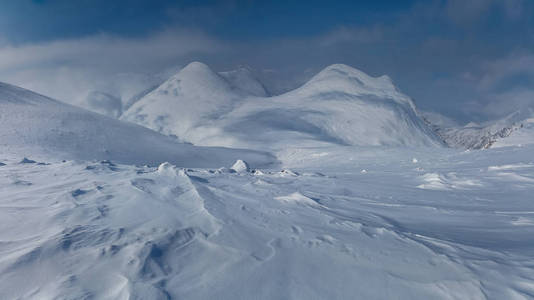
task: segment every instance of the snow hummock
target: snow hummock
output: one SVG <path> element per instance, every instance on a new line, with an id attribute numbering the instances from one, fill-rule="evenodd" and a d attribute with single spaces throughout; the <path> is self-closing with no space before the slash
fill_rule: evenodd
<path id="1" fill-rule="evenodd" d="M 123 122 L 81 109 L 11 85 L 0 83 L 0 146 L 3 152 L 31 155 L 35 157 L 52 157 L 56 159 L 108 160 L 124 163 L 156 165 L 166 160 L 180 166 L 189 167 L 218 167 L 227 165 L 239 158 L 244 158 L 254 166 L 265 166 L 275 162 L 272 155 L 257 151 L 199 147 L 179 142 L 175 139 L 134 124 Z"/>
<path id="2" fill-rule="evenodd" d="M 141 99 L 123 114 L 122 119 L 137 123 L 163 133 L 197 145 L 239 147 L 259 149 L 281 149 L 290 144 L 294 146 L 317 145 L 404 146 L 441 146 L 441 141 L 420 118 L 411 99 L 399 91 L 388 76 L 372 77 L 349 66 L 338 64 L 326 68 L 301 87 L 281 95 L 266 98 L 260 83 L 256 81 L 245 71 L 218 74 L 202 63 L 194 61 L 156 89 Z"/>
<path id="3" fill-rule="evenodd" d="M 17 164 L 24 156 L 2 153 L 0 172 L 0 299 L 55 299 L 68 297 L 72 299 L 337 299 L 389 299 L 393 295 L 400 299 L 528 299 L 534 276 L 533 260 L 534 206 L 531 197 L 534 186 L 534 168 L 523 167 L 532 159 L 532 145 L 519 148 L 493 149 L 467 152 L 443 148 L 400 149 L 335 146 L 328 148 L 328 156 L 310 155 L 325 152 L 322 148 L 305 148 L 307 161 L 287 161 L 296 176 L 282 176 L 278 169 L 264 170 L 260 176 L 243 176 L 234 172 L 217 172 L 212 169 L 185 169 L 168 162 L 154 167 L 83 161 L 53 162 L 47 165 Z M 425 172 L 412 169 L 411 157 L 417 157 Z M 363 176 L 361 169 L 373 170 Z"/>
<path id="4" fill-rule="evenodd" d="M 242 160 L 237 160 L 232 166 L 230 169 L 233 170 L 238 173 L 247 172 L 250 170 L 248 163 Z"/>
<path id="5" fill-rule="evenodd" d="M 295 192 L 289 195 L 274 197 L 276 198 L 274 199 L 288 204 L 294 204 L 307 205 L 314 206 L 318 205 L 318 203 L 310 198 L 306 196 L 305 196 L 299 192 Z"/>

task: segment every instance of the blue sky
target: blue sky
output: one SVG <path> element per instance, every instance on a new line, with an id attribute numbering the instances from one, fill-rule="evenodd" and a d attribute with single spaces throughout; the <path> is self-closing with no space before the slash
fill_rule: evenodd
<path id="1" fill-rule="evenodd" d="M 136 0 L 124 1 L 80 0 L 71 1 L 65 0 L 22 0 L 18 1 L 0 0 L 3 32 L 12 42 L 21 43 L 80 36 L 104 32 L 132 36 L 146 34 L 170 26 L 181 26 L 189 28 L 200 28 L 211 34 L 230 39 L 256 39 L 309 36 L 339 26 L 372 24 L 378 19 L 384 21 L 404 9 L 409 9 L 414 1 L 338 1 L 329 4 L 324 1 L 201 1 Z"/>
<path id="2" fill-rule="evenodd" d="M 119 73 L 155 73 L 181 66 L 192 60 L 201 60 L 217 70 L 230 69 L 240 65 L 249 65 L 272 91 L 279 92 L 295 87 L 326 66 L 333 63 L 345 63 L 373 75 L 388 74 L 402 91 L 414 98 L 419 108 L 439 112 L 462 122 L 495 118 L 518 109 L 534 105 L 534 1 L 524 0 L 337 1 L 168 1 L 38 0 L 0 0 L 0 80 L 24 86 L 66 101 L 80 91 L 89 89 Z"/>

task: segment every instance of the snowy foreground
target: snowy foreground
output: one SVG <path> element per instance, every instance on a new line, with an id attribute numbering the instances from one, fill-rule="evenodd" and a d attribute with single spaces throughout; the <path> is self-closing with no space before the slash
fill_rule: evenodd
<path id="1" fill-rule="evenodd" d="M 156 167 L 139 167 L 108 162 L 42 161 L 35 162 L 11 155 L 0 159 L 0 299 L 382 299 L 526 299 L 534 297 L 534 146 L 510 147 L 468 152 L 443 148 L 409 149 L 335 146 L 331 147 L 291 149 L 277 154 L 282 166 L 272 169 L 232 171 L 228 169 L 182 169 L 166 163 Z"/>

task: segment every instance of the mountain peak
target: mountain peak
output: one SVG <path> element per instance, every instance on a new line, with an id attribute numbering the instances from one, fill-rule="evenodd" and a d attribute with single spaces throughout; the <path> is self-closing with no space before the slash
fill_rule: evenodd
<path id="1" fill-rule="evenodd" d="M 389 76 L 385 75 L 378 77 L 374 77 L 370 76 L 364 72 L 350 66 L 343 64 L 334 64 L 325 68 L 297 90 L 298 92 L 313 95 L 323 94 L 340 93 L 355 96 L 373 95 L 380 98 L 389 99 L 398 103 L 408 105 L 415 108 L 410 98 L 399 91 L 393 83 Z"/>
<path id="2" fill-rule="evenodd" d="M 184 95 L 200 95 L 210 97 L 223 93 L 226 94 L 231 93 L 231 86 L 225 79 L 211 69 L 210 67 L 203 63 L 194 61 L 190 63 L 162 84 L 155 90 L 151 93 L 155 93 L 167 95 L 174 95 L 176 98 Z"/>
<path id="3" fill-rule="evenodd" d="M 180 72 L 187 71 L 196 71 L 196 72 L 200 71 L 209 72 L 213 72 L 209 66 L 201 62 L 195 61 L 193 61 L 184 67 Z"/>
<path id="4" fill-rule="evenodd" d="M 363 86 L 373 87 L 378 86 L 382 88 L 386 87 L 389 88 L 394 88 L 391 78 L 389 76 L 385 75 L 378 77 L 373 77 L 360 70 L 350 66 L 343 64 L 334 64 L 325 68 L 310 80 L 311 81 L 334 80 L 339 79 L 343 79 L 351 81 L 351 83 L 356 85 Z"/>

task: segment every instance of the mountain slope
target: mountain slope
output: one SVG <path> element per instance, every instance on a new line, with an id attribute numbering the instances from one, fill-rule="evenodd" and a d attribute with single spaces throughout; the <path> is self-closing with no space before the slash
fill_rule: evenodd
<path id="1" fill-rule="evenodd" d="M 189 134 L 189 130 L 204 124 L 212 122 L 225 113 L 232 110 L 237 102 L 243 98 L 225 78 L 214 72 L 208 66 L 194 61 L 169 79 L 156 89 L 139 100 L 126 111 L 120 119 L 133 122 L 169 135 L 175 135 L 188 141 L 195 140 Z"/>
<path id="2" fill-rule="evenodd" d="M 180 143 L 173 139 L 137 125 L 123 122 L 81 109 L 11 85 L 0 83 L 0 149 L 4 152 L 35 157 L 50 157 L 61 159 L 104 160 L 108 159 L 122 163 L 149 164 L 153 165 L 168 161 L 180 166 L 201 167 L 213 167 L 230 166 L 236 159 L 244 159 L 250 163 L 265 166 L 273 161 L 272 157 L 268 154 L 246 150 L 237 150 L 221 148 L 205 148 Z"/>
<path id="3" fill-rule="evenodd" d="M 447 145 L 454 148 L 477 149 L 486 149 L 494 147 L 521 145 L 534 143 L 534 132 L 533 128 L 534 112 L 531 108 L 521 111 L 517 111 L 499 120 L 481 125 L 474 123 L 470 123 L 462 127 L 452 127 L 432 125 L 434 131 L 443 138 Z"/>
<path id="4" fill-rule="evenodd" d="M 253 148 L 282 148 L 288 146 L 329 144 L 371 146 L 385 145 L 392 146 L 420 146 L 441 145 L 441 141 L 419 117 L 410 98 L 398 91 L 387 76 L 375 78 L 346 65 L 333 65 L 325 69 L 300 88 L 276 97 L 258 97 L 261 93 L 243 92 L 233 86 L 228 74 L 219 75 L 200 63 L 192 63 L 151 93 L 139 101 L 123 114 L 123 119 L 143 125 L 168 135 L 175 135 L 186 141 L 201 145 L 217 145 Z"/>

